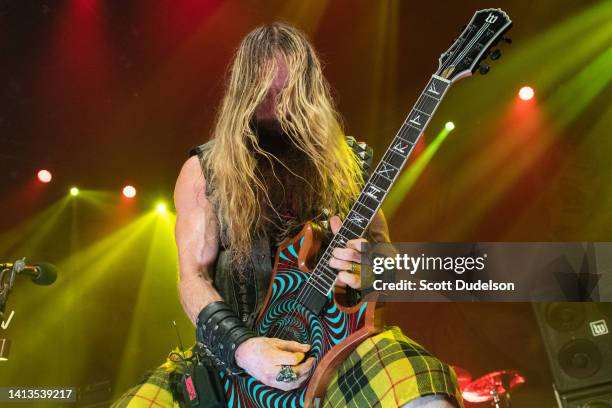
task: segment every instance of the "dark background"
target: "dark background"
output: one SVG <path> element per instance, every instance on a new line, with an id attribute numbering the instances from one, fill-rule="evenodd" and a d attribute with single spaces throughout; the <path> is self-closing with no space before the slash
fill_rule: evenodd
<path id="1" fill-rule="evenodd" d="M 390 1 L 303 1 L 137 0 L 129 1 L 73 0 L 60 1 L 2 0 L 0 6 L 0 232 L 2 262 L 26 256 L 66 265 L 56 287 L 41 288 L 19 281 L 8 307 L 17 314 L 7 334 L 13 341 L 10 361 L 0 365 L 0 385 L 51 384 L 87 385 L 108 379 L 115 394 L 138 381 L 143 372 L 160 363 L 177 341 L 169 321 L 176 318 L 186 344 L 193 336 L 177 301 L 175 259 L 160 253 L 157 242 L 129 242 L 120 237 L 98 253 L 80 252 L 149 210 L 160 197 L 170 202 L 174 181 L 190 147 L 206 142 L 223 88 L 226 68 L 241 38 L 257 25 L 277 20 L 289 21 L 307 32 L 319 52 L 349 134 L 355 135 L 381 153 L 437 65 L 437 59 L 477 8 L 503 7 L 514 20 L 513 45 L 503 48 L 504 55 L 487 76 L 470 78 L 455 85 L 430 125 L 422 146 L 426 147 L 448 119 L 457 125 L 412 189 L 389 221 L 394 241 L 610 240 L 611 213 L 609 137 L 611 86 L 601 80 L 588 99 L 566 87 L 611 46 L 612 36 L 603 32 L 611 14 L 604 1 L 464 1 L 442 2 Z M 516 394 L 517 407 L 554 406 L 550 376 L 529 304 L 390 304 L 388 319 L 445 360 L 468 369 L 475 376 L 503 368 L 520 370 L 528 381 Z M 72 184 L 90 192 L 100 205 L 70 204 L 44 231 L 36 230 L 50 220 L 43 211 L 62 199 Z M 524 84 L 535 86 L 537 100 L 525 111 L 516 112 L 516 91 Z M 140 195 L 128 210 L 121 209 L 116 197 L 125 183 L 135 184 Z M 33 179 L 38 169 L 49 168 L 55 179 L 44 187 Z M 166 253 L 173 253 L 171 227 L 162 231 Z M 124 245 L 125 252 L 105 264 L 100 258 Z M 86 258 L 73 260 L 79 252 L 97 258 L 96 269 L 90 268 Z M 583 84 L 593 86 L 588 70 Z"/>

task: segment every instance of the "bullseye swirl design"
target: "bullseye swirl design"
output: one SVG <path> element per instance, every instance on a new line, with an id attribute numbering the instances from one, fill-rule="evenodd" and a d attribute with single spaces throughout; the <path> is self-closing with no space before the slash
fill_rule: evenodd
<path id="1" fill-rule="evenodd" d="M 301 286 L 308 280 L 309 274 L 299 270 L 297 263 L 298 253 L 303 242 L 303 238 L 295 245 L 291 245 L 280 252 L 275 276 L 272 283 L 272 294 L 264 314 L 255 327 L 259 335 L 297 341 L 312 345 L 308 355 L 314 357 L 317 364 L 332 347 L 344 340 L 363 326 L 364 320 L 365 302 L 356 313 L 346 313 L 336 306 L 331 297 L 324 312 L 319 317 L 295 300 Z M 247 375 L 232 377 L 228 377 L 220 373 L 224 386 L 228 407 L 278 407 L 303 407 L 306 386 L 287 392 L 267 386 Z"/>

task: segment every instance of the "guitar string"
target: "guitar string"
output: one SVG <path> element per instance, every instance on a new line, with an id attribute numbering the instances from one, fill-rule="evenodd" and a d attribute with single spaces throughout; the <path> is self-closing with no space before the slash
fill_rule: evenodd
<path id="1" fill-rule="evenodd" d="M 443 71 L 447 69 L 450 65 L 458 50 L 463 44 L 465 42 L 465 38 L 462 37 L 457 49 L 451 51 L 447 59 L 442 65 L 439 70 L 439 74 L 442 75 Z M 471 22 L 467 25 L 469 26 L 473 22 L 469 21 Z"/>
<path id="2" fill-rule="evenodd" d="M 319 261 L 313 272 L 304 283 L 308 285 L 305 289 L 300 290 L 292 305 L 298 304 L 297 306 L 299 309 L 299 304 L 303 304 L 303 301 L 312 299 L 313 290 L 317 288 L 309 282 L 315 276 L 320 277 L 316 272 L 322 262 Z M 425 105 L 425 100 L 423 97 L 429 88 L 430 84 L 436 79 L 432 78 L 428 83 L 416 103 L 414 107 L 405 119 L 393 140 L 400 139 L 408 133 L 410 127 L 405 125 L 414 110 L 417 109 L 421 110 Z M 423 128 L 418 135 L 411 147 L 407 155 L 403 160 L 400 166 L 393 166 L 398 168 L 397 173 L 399 173 L 401 169 L 405 164 L 416 143 L 421 136 L 425 129 Z M 378 170 L 379 164 L 375 171 L 366 184 L 373 184 L 377 185 L 377 181 L 382 180 L 384 176 L 380 175 Z M 278 326 L 271 337 L 275 337 L 284 334 L 282 333 L 289 328 L 282 326 Z M 285 321 L 289 322 L 298 315 L 299 310 L 292 310 Z M 392 162 L 390 156 L 388 160 L 384 159 L 389 155 L 392 147 L 389 147 L 383 157 L 381 161 L 385 161 Z M 370 221 L 376 214 L 382 202 L 376 200 L 378 208 L 374 209 Z M 354 207 L 358 204 L 370 208 L 364 204 L 360 203 L 358 198 L 352 207 Z M 322 257 L 323 259 L 331 246 L 331 242 L 329 247 L 326 249 Z M 441 97 L 437 102 L 438 105 L 441 101 Z M 328 296 L 329 291 L 323 295 Z M 337 234 L 332 242 L 337 238 Z M 347 228 L 350 232 L 355 233 Z M 357 236 L 362 236 L 363 233 Z M 323 294 L 319 289 L 318 291 Z M 347 238 L 343 236 L 341 238 Z"/>
<path id="3" fill-rule="evenodd" d="M 307 286 L 300 290 L 297 297 L 294 300 L 294 302 L 301 303 L 303 304 L 305 299 L 307 301 L 311 299 L 315 289 L 320 293 L 323 294 L 323 293 L 318 287 L 311 283 L 311 280 L 316 277 L 321 277 L 321 275 L 316 273 L 317 267 L 315 267 L 315 271 L 311 274 L 309 276 L 305 283 Z M 324 258 L 332 256 L 330 250 L 335 244 L 336 236 L 330 245 L 324 252 L 321 258 L 322 262 L 326 262 L 329 260 Z M 273 336 L 275 336 L 287 329 L 280 326 L 278 326 L 274 332 Z M 299 310 L 292 310 L 288 316 L 288 321 L 295 317 Z M 363 205 L 356 200 L 355 206 L 356 204 Z M 317 266 L 321 265 L 321 260 L 317 265 Z M 377 180 L 373 176 L 372 180 Z M 348 230 L 355 234 L 352 230 Z M 294 305 L 297 306 L 299 309 L 299 305 Z M 341 235 L 345 239 L 347 238 Z"/>
<path id="4" fill-rule="evenodd" d="M 310 299 L 313 293 L 313 289 L 317 288 L 313 285 L 309 285 L 306 289 L 301 291 L 296 298 L 295 301 L 302 304 L 302 300 L 306 299 Z M 377 170 L 368 182 L 375 184 L 383 178 Z M 401 138 L 406 135 L 409 129 L 402 126 L 394 139 Z M 424 106 L 425 99 L 420 97 L 415 106 L 416 109 L 422 109 Z M 311 279 L 315 276 L 319 277 L 320 275 L 316 273 L 317 268 L 315 268 L 315 273 L 312 274 L 306 282 L 309 283 Z M 289 316 L 289 322 L 294 316 L 297 311 L 293 311 Z M 388 156 L 389 156 L 388 162 L 392 162 L 390 156 L 388 155 L 389 151 L 384 155 L 383 160 Z M 369 208 L 362 203 L 357 200 L 355 205 L 359 204 L 360 205 Z M 408 154 L 403 160 L 404 162 L 408 159 Z M 372 218 L 375 216 L 376 212 L 377 211 L 373 211 Z M 328 251 L 326 250 L 322 258 L 324 258 Z M 428 84 L 425 91 L 423 91 L 423 95 L 430 85 Z M 346 228 L 352 233 L 355 234 L 350 228 Z M 414 142 L 412 145 L 411 152 L 414 145 Z M 377 203 L 378 207 L 382 203 Z M 404 163 L 402 165 L 397 167 L 401 168 Z M 280 333 L 284 332 L 280 329 Z M 407 118 L 404 122 L 404 125 L 407 120 Z M 417 140 L 420 136 L 420 133 L 417 138 Z M 343 239 L 347 237 L 342 236 Z M 279 330 L 275 331 L 279 333 Z M 356 212 L 360 214 L 357 210 Z"/>
<path id="5" fill-rule="evenodd" d="M 489 25 L 489 23 L 485 23 L 487 24 L 483 25 L 476 35 L 472 38 L 466 47 L 464 47 L 463 51 L 457 55 L 457 56 L 453 61 L 454 65 L 457 65 L 457 62 L 461 59 L 465 57 L 475 42 L 480 39 L 480 36 Z"/>
<path id="6" fill-rule="evenodd" d="M 298 295 L 294 300 L 298 305 L 293 304 L 294 306 L 299 308 L 299 304 L 306 300 L 307 301 L 311 299 L 315 289 L 318 289 L 319 292 L 323 294 L 316 286 L 309 282 L 315 277 L 320 277 L 321 275 L 316 273 L 317 267 L 315 267 L 315 271 L 311 274 L 305 283 L 307 286 L 298 293 Z M 329 255 L 331 255 L 330 250 L 334 245 L 334 241 L 337 239 L 336 236 L 330 245 L 325 251 L 320 260 L 317 266 L 321 265 L 321 262 L 326 262 L 329 260 L 325 258 Z M 277 326 L 277 330 L 275 330 L 275 335 L 281 334 L 287 329 L 280 326 Z M 299 310 L 293 310 L 288 316 L 288 321 L 295 317 Z M 374 176 L 371 180 L 375 180 Z"/>
<path id="7" fill-rule="evenodd" d="M 430 85 L 434 79 L 432 78 L 419 98 L 416 103 L 415 106 L 408 116 L 404 121 L 402 127 L 398 131 L 394 139 L 401 138 L 407 134 L 409 130 L 405 125 L 413 111 L 416 109 L 422 109 L 425 105 L 425 99 L 421 97 L 426 93 Z M 305 288 L 307 289 L 300 290 L 300 292 L 294 301 L 298 303 L 298 308 L 300 303 L 304 300 L 311 299 L 312 294 L 314 289 L 318 289 L 312 284 Z M 424 127 L 420 132 L 412 145 L 409 153 L 403 160 L 401 166 L 393 166 L 398 168 L 398 173 L 405 163 L 409 156 L 416 143 L 421 136 L 424 130 Z M 372 176 L 368 181 L 368 183 L 373 183 L 375 184 L 383 178 L 377 170 Z M 277 326 L 274 336 L 281 334 L 288 328 L 285 327 Z M 299 310 L 293 310 L 288 316 L 288 321 L 295 317 Z M 311 274 L 308 279 L 305 283 L 309 283 L 311 279 L 315 276 L 319 277 L 320 275 L 316 273 L 317 267 L 315 267 L 315 273 Z M 389 148 L 383 157 L 383 161 L 387 161 L 391 164 L 391 158 L 385 159 L 392 148 Z M 357 200 L 354 206 L 358 204 L 367 208 L 370 208 Z M 329 246 L 324 253 L 322 257 L 323 259 L 326 256 L 329 249 Z M 373 213 L 372 218 L 375 216 L 377 208 Z M 350 228 L 346 228 L 352 233 L 355 234 Z M 377 203 L 378 208 L 382 203 Z M 437 102 L 439 103 L 441 101 L 441 97 Z M 343 239 L 347 237 L 342 236 Z M 358 215 L 360 213 L 357 211 Z M 317 266 L 321 263 L 319 262 Z M 320 294 L 322 292 L 319 290 Z M 380 163 L 377 168 L 380 166 Z"/>

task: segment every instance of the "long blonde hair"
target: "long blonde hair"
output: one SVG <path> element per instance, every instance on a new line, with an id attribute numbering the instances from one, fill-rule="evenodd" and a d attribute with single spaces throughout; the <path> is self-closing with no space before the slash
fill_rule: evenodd
<path id="1" fill-rule="evenodd" d="M 270 159 L 270 154 L 261 149 L 251 126 L 254 113 L 267 94 L 276 75 L 278 57 L 283 58 L 287 67 L 287 81 L 276 100 L 276 114 L 282 128 L 293 144 L 309 158 L 315 171 L 313 183 L 317 185 L 317 208 L 345 217 L 358 194 L 363 181 L 360 162 L 346 142 L 339 115 L 335 109 L 328 84 L 322 73 L 321 64 L 313 48 L 299 30 L 281 23 L 256 28 L 244 38 L 237 51 L 230 69 L 228 83 L 213 130 L 214 141 L 210 149 L 204 152 L 203 162 L 207 167 L 208 180 L 214 187 L 209 194 L 209 198 L 216 208 L 222 241 L 231 248 L 233 261 L 245 261 L 250 253 L 253 237 L 262 231 L 263 224 L 261 196 L 270 204 L 267 188 L 256 168 L 257 162 L 254 151 Z"/>

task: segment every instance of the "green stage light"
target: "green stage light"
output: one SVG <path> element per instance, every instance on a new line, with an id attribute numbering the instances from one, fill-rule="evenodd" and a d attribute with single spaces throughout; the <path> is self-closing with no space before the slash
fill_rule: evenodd
<path id="1" fill-rule="evenodd" d="M 133 295 L 134 302 L 129 324 L 130 329 L 125 337 L 123 353 L 119 361 L 129 361 L 129 357 L 141 351 L 147 354 L 155 353 L 148 347 L 155 348 L 150 345 L 143 345 L 142 340 L 150 330 L 148 323 L 139 316 L 145 316 L 155 308 L 155 315 L 161 320 L 172 321 L 179 305 L 171 296 L 160 295 L 167 292 L 167 288 L 176 287 L 176 266 L 178 261 L 174 239 L 175 218 L 169 202 L 166 214 L 161 215 L 151 211 L 152 221 L 141 239 L 141 247 L 147 252 L 146 261 L 142 266 L 142 273 L 138 289 Z M 123 364 L 121 368 L 117 373 L 116 381 L 120 384 L 130 384 L 134 378 L 140 376 L 140 369 L 138 364 Z M 183 327 L 187 328 L 191 326 L 191 322 L 182 315 L 178 323 Z M 172 340 L 170 332 L 168 341 Z"/>
<path id="2" fill-rule="evenodd" d="M 442 130 L 437 135 L 405 170 L 400 175 L 396 183 L 390 191 L 383 205 L 383 210 L 389 217 L 393 216 L 406 196 L 423 172 L 450 132 L 454 127 L 453 122 L 448 122 Z M 449 124 L 453 125 L 449 130 Z"/>
<path id="3" fill-rule="evenodd" d="M 160 201 L 157 205 L 156 203 L 156 209 L 157 213 L 162 214 L 166 214 L 167 212 L 167 207 L 165 203 L 161 202 Z"/>
<path id="4" fill-rule="evenodd" d="M 71 196 L 75 196 L 79 195 L 79 189 L 77 187 L 74 187 L 70 188 L 69 192 Z"/>
<path id="5" fill-rule="evenodd" d="M 455 129 L 455 125 L 454 122 L 450 121 L 445 123 L 445 128 L 447 131 L 451 131 Z"/>

